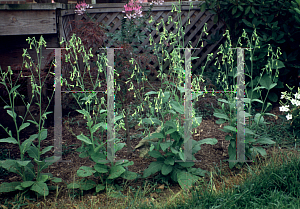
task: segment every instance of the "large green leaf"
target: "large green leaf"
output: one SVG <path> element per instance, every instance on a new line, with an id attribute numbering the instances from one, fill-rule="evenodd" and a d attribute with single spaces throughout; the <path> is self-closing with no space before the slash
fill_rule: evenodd
<path id="1" fill-rule="evenodd" d="M 100 164 L 96 164 L 95 166 L 94 164 L 94 168 L 97 172 L 102 173 L 107 173 L 108 171 L 108 167 L 105 165 Z"/>
<path id="2" fill-rule="evenodd" d="M 121 160 L 117 162 L 116 161 L 115 165 L 122 165 L 124 167 L 129 166 L 134 164 L 134 162 L 132 161 L 125 160 L 121 161 Z"/>
<path id="3" fill-rule="evenodd" d="M 159 119 L 155 118 L 146 118 L 142 119 L 142 122 L 145 124 L 149 125 L 153 125 L 154 123 L 158 125 L 161 125 L 161 121 Z"/>
<path id="4" fill-rule="evenodd" d="M 19 131 L 23 130 L 24 129 L 30 125 L 30 123 L 25 123 L 21 125 L 19 129 Z"/>
<path id="5" fill-rule="evenodd" d="M 252 5 L 251 10 L 253 14 L 256 14 L 256 11 L 254 7 Z"/>
<path id="6" fill-rule="evenodd" d="M 51 175 L 53 174 L 41 174 L 37 180 L 37 181 L 44 182 L 48 181 L 52 176 Z"/>
<path id="7" fill-rule="evenodd" d="M 275 144 L 276 142 L 272 140 L 270 139 L 272 138 L 265 137 L 261 137 L 263 138 L 259 138 L 256 142 L 256 143 L 265 144 Z"/>
<path id="8" fill-rule="evenodd" d="M 169 156 L 165 159 L 164 163 L 168 165 L 174 165 L 174 161 L 175 162 L 173 157 Z"/>
<path id="9" fill-rule="evenodd" d="M 156 173 L 161 170 L 163 165 L 164 165 L 164 163 L 160 161 L 155 161 L 157 162 L 151 162 L 148 168 L 144 170 L 143 177 L 144 178 L 145 178 L 151 175 Z"/>
<path id="10" fill-rule="evenodd" d="M 162 98 L 162 104 L 164 104 L 169 101 L 170 96 L 170 92 L 164 92 L 164 96 Z"/>
<path id="11" fill-rule="evenodd" d="M 38 159 L 39 151 L 37 147 L 35 147 L 31 146 L 27 151 L 28 155 L 32 158 L 34 159 Z"/>
<path id="12" fill-rule="evenodd" d="M 75 110 L 78 112 L 82 114 L 86 117 L 89 118 L 90 117 L 90 113 L 84 109 L 80 110 Z"/>
<path id="13" fill-rule="evenodd" d="M 86 143 L 87 144 L 93 144 L 89 138 L 82 134 L 80 135 L 78 135 L 77 138 L 78 139 Z"/>
<path id="14" fill-rule="evenodd" d="M 160 138 L 162 139 L 166 137 L 161 133 L 152 133 L 151 135 L 144 138 L 144 140 L 148 139 L 146 140 L 150 139 L 149 140 L 151 139 Z"/>
<path id="15" fill-rule="evenodd" d="M 226 114 L 220 113 L 214 113 L 213 115 L 216 117 L 223 119 L 229 120 L 229 118 Z"/>
<path id="16" fill-rule="evenodd" d="M 15 112 L 10 110 L 7 110 L 7 112 L 12 118 L 16 118 L 16 116 L 17 116 Z"/>
<path id="17" fill-rule="evenodd" d="M 278 69 L 286 67 L 285 66 L 283 62 L 279 60 L 272 60 L 272 69 Z"/>
<path id="18" fill-rule="evenodd" d="M 129 180 L 133 180 L 137 178 L 137 173 L 135 173 L 130 171 L 126 171 L 120 176 L 123 178 Z"/>
<path id="19" fill-rule="evenodd" d="M 178 130 L 174 128 L 171 128 L 173 129 L 168 129 L 170 130 L 166 131 L 166 135 L 170 134 Z"/>
<path id="20" fill-rule="evenodd" d="M 215 138 L 208 138 L 201 140 L 196 143 L 200 145 L 203 144 L 208 144 L 213 145 L 217 143 L 219 141 Z"/>
<path id="21" fill-rule="evenodd" d="M 272 80 L 270 75 L 266 74 L 261 78 L 260 83 L 262 87 L 267 89 L 269 90 L 273 88 L 277 85 L 276 83 L 272 83 Z"/>
<path id="22" fill-rule="evenodd" d="M 33 181 L 25 181 L 21 183 L 21 186 L 25 188 L 30 187 L 36 182 Z"/>
<path id="23" fill-rule="evenodd" d="M 148 92 L 145 94 L 145 96 L 154 94 L 158 94 L 158 92 L 152 91 Z"/>
<path id="24" fill-rule="evenodd" d="M 116 152 L 122 149 L 126 144 L 124 143 L 118 143 L 114 145 L 114 148 L 115 152 Z"/>
<path id="25" fill-rule="evenodd" d="M 20 87 L 20 83 L 19 85 L 13 87 L 9 92 L 9 94 L 12 94 L 15 90 L 16 92 L 16 89 Z"/>
<path id="26" fill-rule="evenodd" d="M 161 171 L 163 175 L 167 175 L 173 170 L 173 166 L 171 165 L 164 164 Z"/>
<path id="27" fill-rule="evenodd" d="M 194 119 L 193 117 L 192 129 L 196 128 L 201 125 L 202 119 L 202 117 L 195 117 Z"/>
<path id="28" fill-rule="evenodd" d="M 47 129 L 42 129 L 40 133 L 40 140 L 43 140 L 47 138 Z"/>
<path id="29" fill-rule="evenodd" d="M 0 187 L 0 193 L 5 193 L 6 191 L 6 193 L 15 191 L 17 190 L 16 187 L 21 185 L 22 182 L 11 182 L 9 183 L 5 182 L 1 184 Z"/>
<path id="30" fill-rule="evenodd" d="M 224 129 L 227 130 L 235 132 L 237 132 L 237 131 L 236 127 L 230 126 L 224 126 Z"/>
<path id="31" fill-rule="evenodd" d="M 165 122 L 164 127 L 170 127 L 176 130 L 177 130 L 177 126 L 174 122 L 174 121 L 169 120 Z M 173 133 L 172 131 L 171 133 Z M 169 132 L 168 134 L 170 134 Z"/>
<path id="32" fill-rule="evenodd" d="M 160 152 L 156 150 L 153 150 L 147 153 L 152 157 L 156 158 L 163 157 L 163 156 Z"/>
<path id="33" fill-rule="evenodd" d="M 252 24 L 245 19 L 242 19 L 242 20 L 248 27 L 252 28 L 253 27 Z"/>
<path id="34" fill-rule="evenodd" d="M 184 161 L 185 160 L 184 157 L 184 153 L 182 152 L 180 152 L 178 153 L 181 160 Z"/>
<path id="35" fill-rule="evenodd" d="M 0 139 L 0 142 L 7 143 L 18 144 L 18 142 L 15 138 L 11 137 L 7 137 L 9 138 Z"/>
<path id="36" fill-rule="evenodd" d="M 124 166 L 118 165 L 116 166 L 112 166 L 110 170 L 110 176 L 109 174 L 108 179 L 115 179 L 121 176 L 121 174 L 123 174 L 126 170 L 122 167 Z"/>
<path id="37" fill-rule="evenodd" d="M 80 189 L 85 190 L 90 190 L 94 188 L 95 186 L 96 188 L 96 183 L 93 181 L 89 179 L 88 180 L 82 179 L 80 183 Z"/>
<path id="38" fill-rule="evenodd" d="M 190 167 L 194 166 L 195 163 L 193 162 L 178 162 L 179 165 L 183 167 L 187 167 L 185 168 Z"/>
<path id="39" fill-rule="evenodd" d="M 161 149 L 165 152 L 173 143 L 173 141 L 168 141 L 170 142 L 166 142 L 160 143 L 160 145 Z"/>
<path id="40" fill-rule="evenodd" d="M 179 103 L 179 102 L 172 100 L 170 103 L 170 104 L 174 110 L 180 114 L 184 114 L 184 106 Z"/>
<path id="41" fill-rule="evenodd" d="M 36 182 L 32 185 L 31 190 L 36 192 L 37 193 L 42 196 L 48 196 L 49 192 L 49 190 L 47 184 L 43 182 Z"/>
<path id="42" fill-rule="evenodd" d="M 91 129 L 91 133 L 92 133 L 96 132 L 100 127 L 102 127 L 102 129 L 104 125 L 105 127 L 105 123 L 102 122 L 102 123 L 95 124 Z M 107 127 L 104 128 L 105 129 Z"/>
<path id="43" fill-rule="evenodd" d="M 236 12 L 238 7 L 236 6 L 235 7 L 234 6 L 232 10 L 232 14 L 233 16 Z"/>
<path id="44" fill-rule="evenodd" d="M 106 155 L 100 152 L 97 152 L 90 155 L 90 156 L 94 162 L 101 164 L 105 164 L 109 161 L 106 160 Z M 83 154 L 82 152 L 81 154 Z M 84 154 L 83 156 L 85 156 Z"/>
<path id="45" fill-rule="evenodd" d="M 98 184 L 96 188 L 96 191 L 97 193 L 105 189 L 106 188 L 105 185 L 101 184 Z"/>
<path id="46" fill-rule="evenodd" d="M 264 149 L 261 147 L 254 147 L 249 150 L 253 152 L 253 153 L 257 153 L 257 152 L 261 154 L 262 156 L 266 156 L 267 154 L 265 150 L 266 149 Z"/>
<path id="47" fill-rule="evenodd" d="M 93 168 L 85 166 L 81 166 L 79 169 L 78 171 L 77 169 L 77 175 L 80 177 L 87 177 L 93 175 L 93 173 L 97 172 L 93 169 Z"/>
<path id="48" fill-rule="evenodd" d="M 41 153 L 41 155 L 42 155 L 51 150 L 54 146 L 49 146 L 45 148 L 44 148 Z"/>
<path id="49" fill-rule="evenodd" d="M 38 134 L 33 134 L 35 135 L 31 135 L 28 139 L 23 142 L 20 149 L 21 153 L 25 153 L 28 149 L 33 141 L 38 137 Z"/>
<path id="50" fill-rule="evenodd" d="M 182 171 L 177 174 L 177 176 L 178 182 L 182 189 L 186 190 L 187 189 L 191 187 L 195 182 L 199 180 L 199 177 L 188 172 L 187 172 Z"/>
<path id="51" fill-rule="evenodd" d="M 203 170 L 200 168 L 189 168 L 188 170 L 191 174 L 199 176 L 201 176 L 205 177 L 205 173 L 209 173 L 207 171 Z"/>
<path id="52" fill-rule="evenodd" d="M 79 189 L 80 188 L 80 184 L 78 183 L 71 183 L 67 185 L 67 188 L 70 189 Z"/>

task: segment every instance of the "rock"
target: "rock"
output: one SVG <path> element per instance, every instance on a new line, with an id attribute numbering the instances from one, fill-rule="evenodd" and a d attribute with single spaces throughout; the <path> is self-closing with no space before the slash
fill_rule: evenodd
<path id="1" fill-rule="evenodd" d="M 163 184 L 159 186 L 158 189 L 164 190 L 165 186 L 164 184 Z"/>

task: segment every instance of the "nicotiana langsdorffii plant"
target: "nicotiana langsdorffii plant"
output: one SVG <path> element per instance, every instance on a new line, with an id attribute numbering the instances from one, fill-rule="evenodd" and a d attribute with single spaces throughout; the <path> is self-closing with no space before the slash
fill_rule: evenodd
<path id="1" fill-rule="evenodd" d="M 107 111 L 101 108 L 106 100 L 104 96 L 101 97 L 100 102 L 96 93 L 83 93 L 84 96 L 79 100 L 75 98 L 81 109 L 76 111 L 83 115 L 85 120 L 87 118 L 87 128 L 89 131 L 89 135 L 81 134 L 77 136 L 78 140 L 82 141 L 82 146 L 75 151 L 82 153 L 78 156 L 82 158 L 87 157 L 96 164 L 93 167 L 81 166 L 77 172 L 78 177 L 84 177 L 78 182 L 70 183 L 67 187 L 72 189 L 89 190 L 95 188 L 96 192 L 100 192 L 108 187 L 115 187 L 114 180 L 117 178 L 121 177 L 128 180 L 137 178 L 136 173 L 128 171 L 126 167 L 134 163 L 124 159 L 122 162 L 113 162 L 109 165 L 107 165 L 107 154 L 105 148 L 107 143 L 102 141 L 98 136 L 99 136 L 98 130 L 103 131 L 107 130 L 107 123 L 105 122 Z M 82 44 L 80 38 L 74 34 L 69 41 L 65 43 L 67 54 L 65 61 L 70 63 L 73 70 L 69 72 L 71 82 L 76 81 L 75 85 L 68 83 L 67 78 L 62 79 L 64 84 L 68 87 L 68 91 L 74 90 L 79 91 L 86 91 L 87 87 L 84 83 L 84 77 L 87 72 L 91 79 L 92 89 L 87 89 L 90 91 L 97 91 L 97 87 L 101 87 L 101 82 L 98 77 L 99 73 L 106 72 L 103 66 L 106 64 L 107 60 L 104 54 L 98 56 L 97 62 L 98 70 L 98 74 L 95 81 L 92 80 L 90 72 L 89 60 L 93 55 L 91 52 L 92 49 L 86 50 Z M 114 151 L 117 152 L 125 146 L 125 143 L 120 143 L 120 139 L 114 138 Z M 78 54 L 82 57 L 86 69 L 80 69 L 78 63 Z M 99 184 L 86 178 L 93 175 L 96 177 L 100 177 L 101 181 Z M 125 124 L 121 123 L 116 125 L 116 131 Z M 116 114 L 115 121 L 122 119 L 122 116 Z M 71 56 L 75 60 L 75 62 L 71 61 Z M 85 103 L 85 109 L 82 103 Z M 63 40 L 61 44 L 65 41 Z"/>
<path id="2" fill-rule="evenodd" d="M 144 22 L 148 19 L 153 6 L 152 4 L 146 14 L 147 15 L 142 15 L 140 9 L 142 8 L 140 7 L 137 0 L 134 4 L 124 4 L 125 12 L 126 13 L 121 21 L 121 30 L 111 33 L 107 32 L 106 34 L 109 40 L 110 47 L 118 47 L 122 50 L 115 50 L 115 65 L 117 73 L 115 77 L 116 78 L 117 88 L 116 101 L 118 101 L 115 108 L 121 108 L 123 111 L 127 142 L 127 151 L 128 155 L 132 154 L 128 120 L 127 115 L 129 114 L 126 105 L 133 100 L 133 96 L 129 95 L 128 92 L 129 86 L 126 81 L 132 74 L 134 66 L 129 61 L 133 58 L 139 61 L 140 68 L 143 69 L 138 73 L 149 75 L 151 70 L 153 73 L 154 67 L 150 64 L 150 60 L 154 63 L 156 63 L 155 56 L 148 53 L 152 49 L 148 46 L 144 46 L 143 53 L 139 53 L 138 47 L 146 40 L 145 29 L 150 30 L 153 28 L 147 26 Z M 93 33 L 87 37 L 100 37 L 101 42 L 90 41 L 91 44 L 100 46 L 102 43 L 103 38 L 102 30 L 108 30 L 112 27 L 98 25 L 98 28 L 92 27 L 96 30 L 101 32 L 97 34 Z M 89 22 L 81 21 L 81 23 L 77 23 L 73 25 L 83 25 L 80 32 L 76 34 L 83 40 L 83 34 L 88 35 Z M 94 24 L 89 24 L 94 26 L 98 24 L 89 14 L 86 10 L 84 15 L 87 15 Z M 138 17 L 131 12 L 138 13 L 143 17 Z M 133 15 L 131 19 L 125 19 L 129 14 Z M 95 51 L 95 47 L 93 53 L 101 51 L 99 50 Z M 140 80 L 137 81 L 139 86 Z M 161 4 L 164 1 L 160 1 Z M 154 4 L 158 4 L 156 1 Z"/>
<path id="3" fill-rule="evenodd" d="M 144 23 L 149 17 L 153 6 L 152 4 L 146 14 L 147 15 L 142 15 L 141 9 L 142 7 L 138 4 L 138 0 L 133 4 L 128 4 L 124 5 L 125 13 L 124 17 L 121 21 L 121 30 L 117 31 L 113 33 L 107 33 L 107 36 L 111 38 L 109 43 L 116 47 L 117 46 L 121 46 L 122 50 L 116 50 L 115 65 L 117 74 L 116 75 L 116 80 L 118 92 L 117 97 L 120 102 L 122 106 L 123 113 L 126 131 L 127 145 L 127 152 L 128 156 L 132 154 L 131 142 L 130 139 L 128 119 L 129 111 L 131 111 L 124 106 L 135 99 L 129 93 L 130 86 L 129 86 L 127 81 L 132 75 L 134 71 L 134 65 L 129 61 L 133 58 L 138 61 L 141 70 L 140 70 L 139 74 L 144 74 L 149 75 L 150 71 L 155 71 L 154 67 L 150 63 L 151 60 L 154 64 L 157 62 L 155 56 L 150 54 L 152 48 L 148 46 L 144 46 L 143 53 L 139 53 L 138 47 L 148 38 L 145 34 L 145 29 L 149 30 L 153 30 L 153 27 L 149 27 Z M 137 83 L 139 86 L 141 82 L 141 76 L 138 76 Z M 140 98 L 141 102 L 143 100 Z M 134 11 L 134 14 L 131 12 Z"/>
<path id="4" fill-rule="evenodd" d="M 252 80 L 246 84 L 245 87 L 249 86 L 250 90 L 245 89 L 246 94 L 246 98 L 244 98 L 246 109 L 245 117 L 250 118 L 249 123 L 249 129 L 246 125 L 245 132 L 245 154 L 247 158 L 246 160 L 253 160 L 253 158 L 258 153 L 265 157 L 266 151 L 261 147 L 253 146 L 260 144 L 272 144 L 276 143 L 267 136 L 258 134 L 258 129 L 261 125 L 266 128 L 266 123 L 263 116 L 265 115 L 276 116 L 270 113 L 265 113 L 266 109 L 272 104 L 268 102 L 265 108 L 266 97 L 261 99 L 261 89 L 266 89 L 268 94 L 271 88 L 276 88 L 279 73 L 278 69 L 284 67 L 283 63 L 278 60 L 278 53 L 281 54 L 279 48 L 274 56 L 272 49 L 269 44 L 267 57 L 269 57 L 271 52 L 272 55 L 266 62 L 265 68 L 263 68 L 259 78 L 252 79 L 253 59 L 253 55 L 255 50 L 260 48 L 259 43 L 260 37 L 258 37 L 255 30 L 250 40 L 244 29 L 242 37 L 248 40 L 247 47 L 245 50 L 250 51 L 251 70 L 246 65 L 245 74 Z M 223 131 L 230 134 L 225 137 L 225 139 L 231 142 L 228 148 L 229 160 L 236 160 L 236 144 L 237 136 L 236 97 L 231 93 L 226 93 L 227 100 L 225 99 L 218 99 L 222 103 L 222 109 L 215 109 L 214 116 L 221 118 L 215 123 L 221 124 L 229 122 L 229 125 L 224 127 Z M 222 64 L 218 64 L 218 69 L 222 69 L 218 76 L 217 83 L 220 82 L 224 89 L 228 90 L 230 83 L 228 75 L 235 84 L 235 78 L 237 75 L 237 66 L 233 66 L 233 59 L 234 51 L 231 49 L 232 47 L 228 30 L 224 35 L 228 36 L 229 44 L 227 40 L 224 48 L 222 44 L 219 48 L 221 54 L 226 54 L 222 60 Z M 262 109 L 260 113 L 256 113 L 252 111 L 252 103 L 257 102 L 262 103 Z M 240 162 L 229 162 L 229 167 L 232 168 Z M 239 47 L 242 47 L 241 38 L 239 38 L 238 43 Z M 276 69 L 274 77 L 272 74 L 272 70 Z M 236 90 L 236 86 L 234 84 L 232 89 Z M 256 42 L 253 46 L 252 40 Z M 220 78 L 220 74 L 222 74 L 222 81 Z M 254 113 L 254 122 L 252 117 Z M 225 72 L 221 71 L 225 68 Z M 226 104 L 226 108 L 224 107 L 224 103 Z M 264 74 L 265 70 L 267 74 Z M 217 60 L 215 64 L 217 64 Z"/>
<path id="5" fill-rule="evenodd" d="M 84 135 L 77 136 L 78 139 L 84 142 L 81 148 L 77 149 L 77 151 L 81 152 L 80 157 L 85 157 L 90 156 L 90 159 L 96 162 L 96 160 L 106 160 L 105 150 L 103 150 L 105 144 L 100 141 L 96 136 L 94 136 L 96 130 L 100 128 L 102 132 L 106 129 L 106 124 L 101 122 L 96 124 L 97 116 L 95 119 L 95 124 L 92 128 L 93 120 L 89 116 L 91 109 L 87 109 L 85 110 L 76 110 L 83 114 L 88 120 L 87 124 L 90 131 L 90 136 L 82 136 Z M 116 163 L 115 165 L 112 164 L 110 168 L 105 165 L 96 165 L 94 171 L 96 176 L 100 176 L 102 180 L 102 183 L 97 185 L 97 187 L 95 183 L 85 184 L 87 183 L 86 179 L 82 179 L 81 183 L 76 183 L 68 185 L 69 188 L 78 188 L 83 190 L 87 190 L 96 187 L 96 193 L 104 189 L 106 184 L 112 184 L 114 179 L 121 177 L 129 179 L 135 178 L 137 176 L 133 173 L 128 171 L 125 172 L 124 167 L 132 164 L 132 162 L 124 161 L 123 164 Z M 84 48 L 81 44 L 80 38 L 73 35 L 71 39 L 69 44 L 66 45 L 67 48 L 72 48 L 69 53 L 66 57 L 66 62 L 69 62 L 72 66 L 73 70 L 71 73 L 71 80 L 76 80 L 76 86 L 79 82 L 79 86 L 83 92 L 86 88 L 83 83 L 83 76 L 80 75 L 80 67 L 77 61 L 77 53 L 81 53 L 83 60 L 84 64 L 90 73 L 88 59 L 93 56 L 90 48 L 88 53 L 86 53 Z M 81 108 L 82 101 L 88 104 L 92 103 L 93 109 L 93 115 L 94 117 L 94 112 L 106 114 L 106 110 L 100 110 L 100 104 L 98 110 L 94 108 L 97 104 L 97 99 L 96 94 L 88 94 L 90 95 L 83 98 L 76 99 Z M 91 175 L 94 173 L 90 170 L 92 169 L 82 166 L 78 172 L 79 177 L 86 177 Z M 115 151 L 117 151 L 123 148 L 125 144 L 123 143 L 117 143 L 119 140 L 115 139 L 116 144 Z M 96 86 L 100 85 L 100 81 L 98 84 L 98 75 L 97 79 L 93 87 L 94 91 Z M 99 62 L 97 60 L 97 65 L 100 69 L 100 73 L 102 72 L 101 67 Z M 95 158 L 95 150 L 101 154 L 98 153 L 98 158 Z M 116 121 L 122 118 L 122 116 L 117 116 L 115 119 Z M 102 96 L 101 101 L 102 106 L 103 104 L 104 98 Z M 126 129 L 128 129 L 128 126 L 125 125 Z M 118 89 L 120 92 L 120 85 Z M 75 87 L 70 85 L 68 86 Z M 70 53 L 74 51 L 74 53 Z M 101 167 L 102 169 L 98 168 Z"/>
<path id="6" fill-rule="evenodd" d="M 181 115 L 184 114 L 184 109 L 182 96 L 184 92 L 184 88 L 182 84 L 185 78 L 185 72 L 182 63 L 184 63 L 179 50 L 175 48 L 181 48 L 185 47 L 183 30 L 179 29 L 181 26 L 181 19 L 179 18 L 177 25 L 178 32 L 176 34 L 169 32 L 164 28 L 163 33 L 159 34 L 160 40 L 159 44 L 154 43 L 155 54 L 158 57 L 160 69 L 158 77 L 161 77 L 162 85 L 167 83 L 167 87 L 161 88 L 158 92 L 154 91 L 147 92 L 144 99 L 148 104 L 150 113 L 148 118 L 141 118 L 139 124 L 146 126 L 156 125 L 161 126 L 159 133 L 154 133 L 150 136 L 146 137 L 151 145 L 149 153 L 151 157 L 156 158 L 144 172 L 143 177 L 145 178 L 158 172 L 159 174 L 156 178 L 166 181 L 178 182 L 183 189 L 186 189 L 201 177 L 205 176 L 206 171 L 199 168 L 192 168 L 195 162 L 184 162 L 184 154 L 183 149 L 184 142 L 188 139 L 184 139 L 184 128 L 181 124 Z M 201 149 L 200 144 L 210 144 L 212 145 L 217 143 L 217 139 L 213 138 L 198 141 L 192 140 L 192 156 Z M 197 128 L 201 123 L 202 117 L 195 117 L 195 111 L 192 109 L 192 128 Z M 192 84 L 195 91 L 200 90 L 200 82 L 204 81 L 200 74 L 199 78 L 195 78 Z M 170 68 L 167 74 L 163 72 L 162 67 L 166 60 L 170 61 Z M 192 92 L 192 100 L 203 94 Z M 174 47 L 173 51 L 169 55 L 167 45 Z M 137 111 L 143 111 L 143 105 L 138 105 Z M 153 39 L 150 35 L 150 45 L 152 45 Z M 173 78 L 171 82 L 167 79 L 169 77 Z M 181 13 L 180 7 L 176 9 Z M 192 60 L 198 58 L 192 56 Z M 141 80 L 147 80 L 146 76 Z M 171 119 L 165 119 L 166 115 Z M 155 138 L 159 140 L 150 141 Z M 168 24 L 173 20 L 169 19 Z M 186 47 L 191 47 L 191 43 Z M 207 29 L 205 24 L 204 31 Z M 180 42 L 183 37 L 183 43 Z M 158 23 L 157 27 L 162 24 Z M 177 17 L 181 17 L 180 13 Z M 150 23 L 153 21 L 151 17 Z M 176 37 L 180 37 L 178 41 Z M 178 78 L 175 82 L 174 78 Z M 194 156 L 192 160 L 196 160 Z M 149 96 L 155 96 L 152 98 Z M 133 116 L 137 113 L 135 112 Z"/>
<path id="7" fill-rule="evenodd" d="M 49 146 L 41 150 L 41 142 L 47 138 L 47 129 L 44 128 L 44 123 L 48 114 L 53 112 L 47 112 L 50 102 L 43 113 L 42 110 L 42 88 L 44 84 L 41 77 L 41 62 L 42 58 L 41 47 L 46 46 L 46 42 L 41 35 L 39 42 L 35 40 L 35 37 L 26 39 L 30 46 L 31 50 L 33 45 L 37 53 L 38 63 L 37 67 L 26 50 L 28 49 L 24 49 L 23 58 L 23 63 L 27 69 L 30 69 L 31 73 L 32 98 L 30 102 L 25 105 L 27 109 L 26 113 L 23 118 L 20 114 L 18 117 L 22 118 L 22 123 L 19 128 L 17 124 L 17 114 L 15 113 L 14 102 L 15 98 L 19 95 L 24 103 L 24 95 L 20 95 L 16 90 L 21 86 L 19 85 L 12 84 L 11 79 L 12 72 L 9 66 L 7 73 L 1 71 L 1 84 L 4 85 L 9 93 L 9 103 L 4 108 L 9 116 L 13 118 L 16 130 L 9 130 L 0 124 L 1 127 L 5 130 L 9 137 L 4 139 L 0 139 L 0 143 L 10 143 L 18 145 L 20 152 L 20 160 L 7 159 L 3 161 L 0 161 L 0 166 L 10 172 L 16 173 L 22 177 L 22 182 L 13 182 L 9 183 L 5 182 L 0 185 L 0 193 L 2 192 L 23 191 L 22 194 L 26 193 L 31 190 L 35 192 L 38 196 L 48 196 L 50 186 L 48 186 L 46 182 L 50 181 L 57 182 L 61 182 L 60 178 L 53 177 L 52 173 L 43 173 L 41 172 L 60 158 L 56 156 L 45 158 L 41 156 L 44 155 L 51 150 L 53 146 Z M 34 98 L 37 97 L 37 104 L 39 107 L 39 121 L 34 120 L 36 119 L 24 121 L 28 112 L 32 115 L 29 111 L 29 109 Z M 32 135 L 27 139 L 21 143 L 20 136 L 20 132 L 30 126 L 30 122 L 38 127 L 38 133 Z M 33 161 L 25 160 L 24 156 L 26 152 Z M 17 138 L 13 138 L 12 131 L 16 131 L 17 135 Z M 11 89 L 8 89 L 6 79 L 8 79 Z M 37 163 L 37 169 L 34 168 L 34 163 Z M 28 58 L 30 61 L 29 64 L 25 58 Z M 37 83 L 35 78 L 39 78 Z M 34 141 L 37 139 L 36 144 Z M 50 100 L 51 101 L 53 94 Z"/>

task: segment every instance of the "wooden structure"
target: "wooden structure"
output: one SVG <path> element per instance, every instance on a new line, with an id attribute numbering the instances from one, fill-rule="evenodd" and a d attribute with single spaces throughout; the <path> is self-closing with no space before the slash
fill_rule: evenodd
<path id="1" fill-rule="evenodd" d="M 67 40 L 72 29 L 69 22 L 71 20 L 79 20 L 87 17 L 75 15 L 75 4 L 68 4 L 56 3 L 54 4 L 30 4 L 0 5 L 0 32 L 0 36 L 28 35 L 51 34 L 51 47 L 58 46 L 58 42 L 63 37 Z M 192 42 L 194 48 L 198 42 L 205 23 L 208 23 L 208 37 L 216 31 L 222 29 L 224 25 L 214 25 L 212 21 L 213 16 L 207 12 L 201 12 L 197 5 L 203 2 L 184 2 L 181 7 L 181 18 L 183 27 L 186 27 L 186 34 L 184 38 L 186 42 L 184 47 L 186 47 L 188 40 Z M 114 32 L 121 29 L 121 20 L 124 16 L 124 3 L 116 3 L 114 4 L 96 4 L 88 11 L 92 18 L 98 22 L 111 26 L 110 32 Z M 154 20 L 151 24 L 147 23 L 150 26 L 154 26 L 162 20 L 164 21 L 167 30 L 176 33 L 175 25 L 174 23 L 166 24 L 170 15 L 175 23 L 178 20 L 177 12 L 171 12 L 172 8 L 172 4 L 178 4 L 178 2 L 166 2 L 162 5 L 154 5 L 151 14 Z M 192 62 L 195 68 L 199 67 L 209 53 L 216 52 L 216 48 L 223 38 L 215 44 L 209 47 L 205 42 L 201 50 L 194 50 L 193 56 L 201 57 Z M 159 41 L 159 37 L 155 31 L 148 32 L 145 28 L 146 36 L 152 35 L 157 44 Z M 150 3 L 142 3 L 142 9 L 143 13 L 149 10 Z M 142 52 L 142 46 L 149 45 L 149 41 L 147 40 L 140 46 L 140 52 Z M 162 23 L 158 28 L 162 31 Z M 190 3 L 194 5 L 191 10 Z M 187 23 L 190 18 L 190 24 Z M 0 63 L 6 67 L 6 64 Z M 170 47 L 169 51 L 173 50 Z M 56 36 L 58 40 L 55 41 Z M 110 47 L 109 42 L 107 46 Z"/>
<path id="2" fill-rule="evenodd" d="M 25 40 L 29 37 L 36 37 L 37 41 L 42 34 L 47 43 L 47 48 L 55 48 L 60 47 L 59 42 L 63 37 L 68 40 L 71 34 L 72 28 L 70 24 L 70 20 L 80 20 L 86 18 L 86 15 L 79 16 L 74 12 L 75 8 L 75 4 L 52 3 L 30 3 L 26 4 L 0 4 L 0 64 L 1 68 L 6 70 L 8 65 L 18 64 L 22 64 L 23 60 L 22 56 L 23 48 L 29 48 L 28 44 Z M 190 40 L 194 48 L 198 42 L 204 25 L 207 22 L 207 31 L 209 35 L 201 37 L 207 39 L 218 30 L 223 29 L 223 24 L 217 25 L 213 24 L 213 15 L 208 12 L 201 12 L 197 5 L 203 3 L 199 1 L 188 2 L 184 0 L 181 4 L 181 19 L 182 25 L 185 29 L 184 48 Z M 124 17 L 124 3 L 114 3 L 106 4 L 93 4 L 93 9 L 87 9 L 92 18 L 98 22 L 107 25 L 111 27 L 110 31 L 112 33 L 121 29 L 121 21 Z M 154 5 L 150 15 L 155 20 L 151 23 L 147 22 L 145 23 L 155 27 L 162 19 L 165 24 L 168 31 L 177 32 L 174 22 L 178 21 L 178 17 L 177 12 L 171 12 L 173 4 L 178 5 L 178 2 L 166 2 L 162 5 Z M 217 54 L 217 48 L 224 39 L 223 36 L 217 43 L 210 45 L 205 42 L 202 48 L 200 42 L 197 47 L 201 47 L 201 50 L 192 50 L 192 57 L 198 57 L 200 58 L 192 61 L 193 70 L 197 68 L 206 60 L 208 53 L 214 53 L 214 59 Z M 145 29 L 146 37 L 152 35 L 155 43 L 159 43 L 160 39 L 155 30 L 150 32 Z M 143 13 L 149 11 L 150 3 L 142 3 L 142 9 Z M 54 50 L 42 50 L 42 54 L 45 59 Z M 140 45 L 139 52 L 143 52 L 142 46 L 149 45 L 149 38 Z M 33 49 L 28 51 L 35 61 L 37 60 L 36 53 Z M 172 23 L 167 24 L 169 15 L 174 19 Z M 43 59 L 41 68 L 43 68 L 48 64 Z M 109 42 L 105 42 L 106 47 L 112 46 Z M 162 32 L 162 23 L 158 28 Z M 193 3 L 193 8 L 190 8 L 190 3 Z M 167 51 L 171 52 L 171 46 Z M 159 69 L 156 62 L 156 70 Z M 65 0 L 56 0 L 60 2 Z M 190 24 L 187 23 L 190 18 Z M 181 51 L 182 55 L 185 51 Z M 162 68 L 166 69 L 166 65 Z"/>

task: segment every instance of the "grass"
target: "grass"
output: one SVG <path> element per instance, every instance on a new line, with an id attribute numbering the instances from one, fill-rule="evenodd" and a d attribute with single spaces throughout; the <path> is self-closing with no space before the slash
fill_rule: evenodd
<path id="1" fill-rule="evenodd" d="M 280 146 L 296 147 L 295 140 L 286 130 L 282 128 L 282 124 L 270 126 L 265 130 L 262 127 L 259 131 L 269 133 L 278 144 L 277 151 L 274 150 L 265 160 L 258 160 L 258 162 L 250 166 L 246 163 L 242 168 L 240 173 L 234 176 L 230 176 L 224 170 L 221 165 L 215 167 L 211 173 L 209 182 L 207 182 L 195 185 L 191 190 L 186 192 L 182 191 L 167 198 L 159 202 L 151 200 L 147 195 L 153 191 L 153 184 L 144 184 L 144 187 L 137 190 L 131 188 L 126 196 L 119 193 L 119 198 L 115 199 L 109 203 L 109 207 L 103 207 L 103 203 L 98 198 L 93 196 L 89 199 L 79 193 L 75 196 L 80 197 L 76 199 L 69 196 L 69 200 L 64 199 L 58 203 L 56 199 L 54 202 L 47 201 L 36 203 L 25 200 L 16 197 L 14 202 L 6 202 L 1 208 L 64 208 L 72 206 L 76 208 L 167 208 L 249 208 L 300 208 L 300 162 L 299 153 L 295 154 L 291 152 L 282 152 Z M 108 190 L 106 196 L 117 196 Z M 75 192 L 70 190 L 70 194 Z"/>

